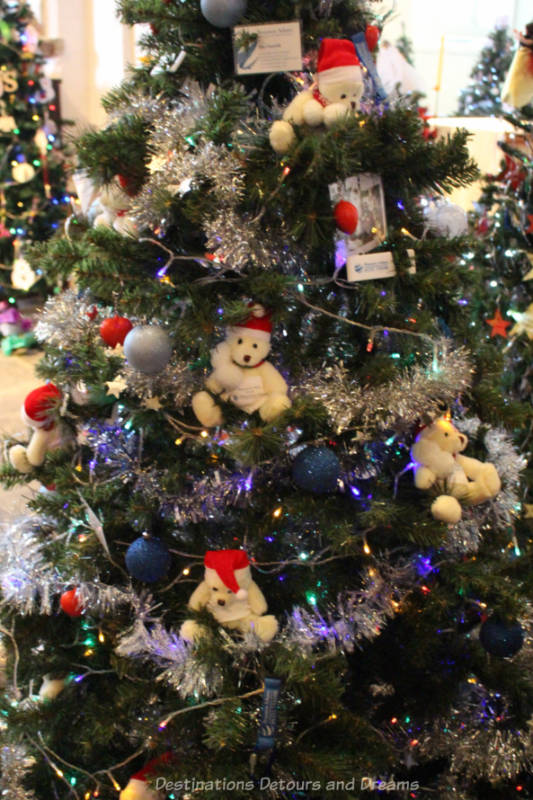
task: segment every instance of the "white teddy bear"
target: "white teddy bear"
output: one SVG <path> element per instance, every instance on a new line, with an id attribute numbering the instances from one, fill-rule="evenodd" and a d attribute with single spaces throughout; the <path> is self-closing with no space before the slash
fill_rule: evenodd
<path id="1" fill-rule="evenodd" d="M 421 430 L 416 439 L 411 450 L 411 457 L 414 464 L 415 486 L 425 491 L 435 485 L 447 493 L 436 498 L 431 507 L 432 514 L 435 518 L 448 523 L 456 523 L 461 519 L 462 509 L 459 500 L 468 505 L 477 505 L 495 497 L 501 488 L 501 481 L 493 464 L 481 462 L 477 459 L 460 455 L 469 442 L 467 436 L 459 432 L 447 416 L 443 416 Z"/>
<path id="2" fill-rule="evenodd" d="M 262 419 L 269 422 L 291 406 L 286 381 L 273 365 L 265 360 L 269 353 L 272 328 L 271 319 L 263 307 L 257 304 L 251 304 L 249 318 L 244 322 L 228 329 L 226 339 L 211 352 L 211 360 L 213 371 L 206 381 L 207 389 L 225 401 L 230 401 L 248 414 L 258 411 Z M 223 418 L 221 409 L 215 402 L 211 394 L 204 390 L 195 394 L 192 400 L 192 407 L 200 423 L 206 427 L 213 427 L 222 424 Z"/>
<path id="3" fill-rule="evenodd" d="M 226 628 L 237 630 L 243 634 L 253 631 L 263 642 L 268 642 L 277 634 L 278 624 L 274 615 L 265 615 L 267 604 L 264 596 L 259 587 L 252 578 L 248 555 L 242 550 L 230 550 L 207 551 L 204 560 L 205 572 L 204 579 L 195 590 L 188 603 L 189 608 L 196 611 L 205 608 Z M 193 641 L 205 634 L 205 629 L 192 620 L 187 620 L 181 626 L 180 634 L 186 641 Z"/>
<path id="4" fill-rule="evenodd" d="M 354 45 L 350 40 L 324 38 L 318 54 L 316 85 L 299 93 L 286 108 L 282 120 L 274 121 L 269 136 L 271 145 L 277 153 L 284 154 L 289 150 L 295 140 L 293 125 L 300 126 L 306 124 L 313 128 L 323 124 L 328 128 L 345 115 L 354 113 L 358 110 L 363 92 L 363 77 L 359 59 L 356 53 Z"/>
<path id="5" fill-rule="evenodd" d="M 93 224 L 94 227 L 102 226 L 112 228 L 123 236 L 137 236 L 137 228 L 135 223 L 128 213 L 132 204 L 132 200 L 122 188 L 117 177 L 111 183 L 102 187 L 93 205 L 92 213 L 96 213 Z"/>

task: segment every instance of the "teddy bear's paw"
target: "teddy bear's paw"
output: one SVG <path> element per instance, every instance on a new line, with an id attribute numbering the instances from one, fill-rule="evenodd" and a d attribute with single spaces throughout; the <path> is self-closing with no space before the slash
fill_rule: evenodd
<path id="1" fill-rule="evenodd" d="M 280 394 L 275 394 L 268 397 L 259 410 L 261 418 L 266 422 L 272 421 L 284 411 L 291 407 L 291 401 L 286 395 Z"/>
<path id="2" fill-rule="evenodd" d="M 485 485 L 490 497 L 494 496 L 501 490 L 501 480 L 493 464 L 489 463 L 484 463 L 478 479 Z"/>
<path id="3" fill-rule="evenodd" d="M 458 523 L 462 516 L 462 511 L 461 506 L 456 498 L 446 495 L 440 495 L 433 503 L 431 507 L 431 511 L 434 518 L 451 524 Z"/>
<path id="4" fill-rule="evenodd" d="M 341 103 L 332 103 L 324 108 L 324 123 L 328 128 L 350 113 L 350 109 Z"/>
<path id="5" fill-rule="evenodd" d="M 296 137 L 292 126 L 288 121 L 278 120 L 274 122 L 270 131 L 269 138 L 271 145 L 275 152 L 279 154 L 285 154 L 290 148 L 294 142 Z"/>
<path id="6" fill-rule="evenodd" d="M 303 119 L 306 124 L 312 127 L 316 127 L 324 123 L 324 108 L 317 100 L 313 99 L 306 103 L 303 109 Z"/>
<path id="7" fill-rule="evenodd" d="M 29 473 L 33 470 L 33 466 L 28 460 L 26 447 L 22 445 L 15 445 L 10 449 L 9 454 L 10 462 L 14 469 L 21 473 L 25 474 Z"/>
<path id="8" fill-rule="evenodd" d="M 436 476 L 434 472 L 428 468 L 423 466 L 421 466 L 416 469 L 415 474 L 415 485 L 418 489 L 425 490 L 429 489 L 436 481 Z"/>
<path id="9" fill-rule="evenodd" d="M 192 399 L 192 407 L 195 414 L 200 423 L 206 427 L 215 427 L 222 424 L 223 418 L 221 410 L 209 393 L 202 391 L 194 395 Z"/>
<path id="10" fill-rule="evenodd" d="M 186 641 L 191 642 L 196 641 L 204 636 L 206 632 L 205 628 L 192 620 L 186 620 L 182 625 L 180 629 L 180 634 L 182 638 Z"/>
<path id="11" fill-rule="evenodd" d="M 276 619 L 273 615 L 267 615 L 265 616 L 259 617 L 251 622 L 251 628 L 263 642 L 268 642 L 272 640 L 278 631 L 278 623 Z"/>

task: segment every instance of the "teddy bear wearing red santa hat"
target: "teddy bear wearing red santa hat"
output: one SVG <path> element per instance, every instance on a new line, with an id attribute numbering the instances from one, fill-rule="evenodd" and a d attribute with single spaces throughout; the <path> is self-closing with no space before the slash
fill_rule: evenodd
<path id="1" fill-rule="evenodd" d="M 279 154 L 285 154 L 296 140 L 293 125 L 299 126 L 306 124 L 314 128 L 323 124 L 330 128 L 336 121 L 348 114 L 354 114 L 359 108 L 364 86 L 361 66 L 353 44 L 350 40 L 326 38 L 322 40 L 318 56 L 316 82 L 310 89 L 305 89 L 294 98 L 284 112 L 282 120 L 278 120 L 273 123 L 269 136 L 272 147 Z"/>
<path id="2" fill-rule="evenodd" d="M 272 324 L 270 316 L 260 304 L 251 304 L 248 318 L 241 323 L 228 329 L 226 339 L 211 352 L 211 362 L 214 369 L 206 382 L 206 388 L 210 391 L 202 391 L 195 394 L 192 400 L 192 407 L 200 423 L 206 427 L 213 427 L 222 424 L 223 418 L 221 407 L 214 400 L 213 395 L 219 396 L 222 400 L 231 402 L 248 414 L 258 411 L 262 419 L 269 422 L 291 406 L 287 385 L 283 377 L 271 363 L 265 360 L 270 351 Z"/>
<path id="3" fill-rule="evenodd" d="M 191 609 L 197 611 L 205 607 L 224 627 L 244 633 L 254 632 L 263 642 L 268 642 L 277 634 L 278 624 L 274 615 L 265 615 L 267 604 L 264 596 L 259 587 L 252 578 L 249 559 L 244 550 L 207 551 L 204 560 L 205 571 L 204 578 L 192 595 L 188 604 Z M 205 635 L 205 629 L 192 620 L 186 620 L 181 627 L 181 636 L 188 641 L 192 641 Z"/>

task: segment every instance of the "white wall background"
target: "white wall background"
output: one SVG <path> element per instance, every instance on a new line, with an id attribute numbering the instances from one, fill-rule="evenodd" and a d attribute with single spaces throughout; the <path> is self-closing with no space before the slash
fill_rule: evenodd
<path id="1" fill-rule="evenodd" d="M 383 11 L 395 6 L 395 18 L 386 25 L 383 37 L 393 42 L 401 35 L 403 22 L 407 34 L 413 42 L 415 66 L 426 82 L 429 110 L 440 115 L 451 115 L 456 108 L 459 92 L 468 82 L 468 77 L 477 56 L 484 45 L 488 33 L 498 21 L 507 21 L 512 28 L 522 29 L 533 17 L 532 0 L 383 0 Z M 29 0 L 41 22 L 44 37 L 63 39 L 64 53 L 49 66 L 49 72 L 62 79 L 63 116 L 75 120 L 81 128 L 89 124 L 101 125 L 106 118 L 99 104 L 100 96 L 123 79 L 126 64 L 135 58 L 135 32 L 121 25 L 116 18 L 114 0 Z M 445 35 L 442 87 L 436 108 L 436 96 L 433 90 L 436 81 L 442 35 Z"/>
<path id="2" fill-rule="evenodd" d="M 497 23 L 506 23 L 513 29 L 523 30 L 526 23 L 533 20 L 533 0 L 397 0 L 395 17 L 385 26 L 383 37 L 394 43 L 402 33 L 402 22 L 408 37 L 413 41 L 415 67 L 425 81 L 427 90 L 427 102 L 430 112 L 445 116 L 453 114 L 456 108 L 460 90 L 468 84 L 470 73 L 481 50 L 485 46 L 487 35 Z M 436 84 L 442 35 L 444 38 L 444 54 L 441 87 L 438 100 L 433 90 Z M 394 0 L 381 3 L 384 10 L 390 8 Z"/>

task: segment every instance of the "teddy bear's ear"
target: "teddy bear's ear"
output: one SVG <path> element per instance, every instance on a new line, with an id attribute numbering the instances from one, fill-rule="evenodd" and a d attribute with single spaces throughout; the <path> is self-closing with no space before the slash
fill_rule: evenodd
<path id="1" fill-rule="evenodd" d="M 209 585 L 204 579 L 197 587 L 191 596 L 188 605 L 192 610 L 199 610 L 207 604 L 210 598 L 211 590 Z"/>

